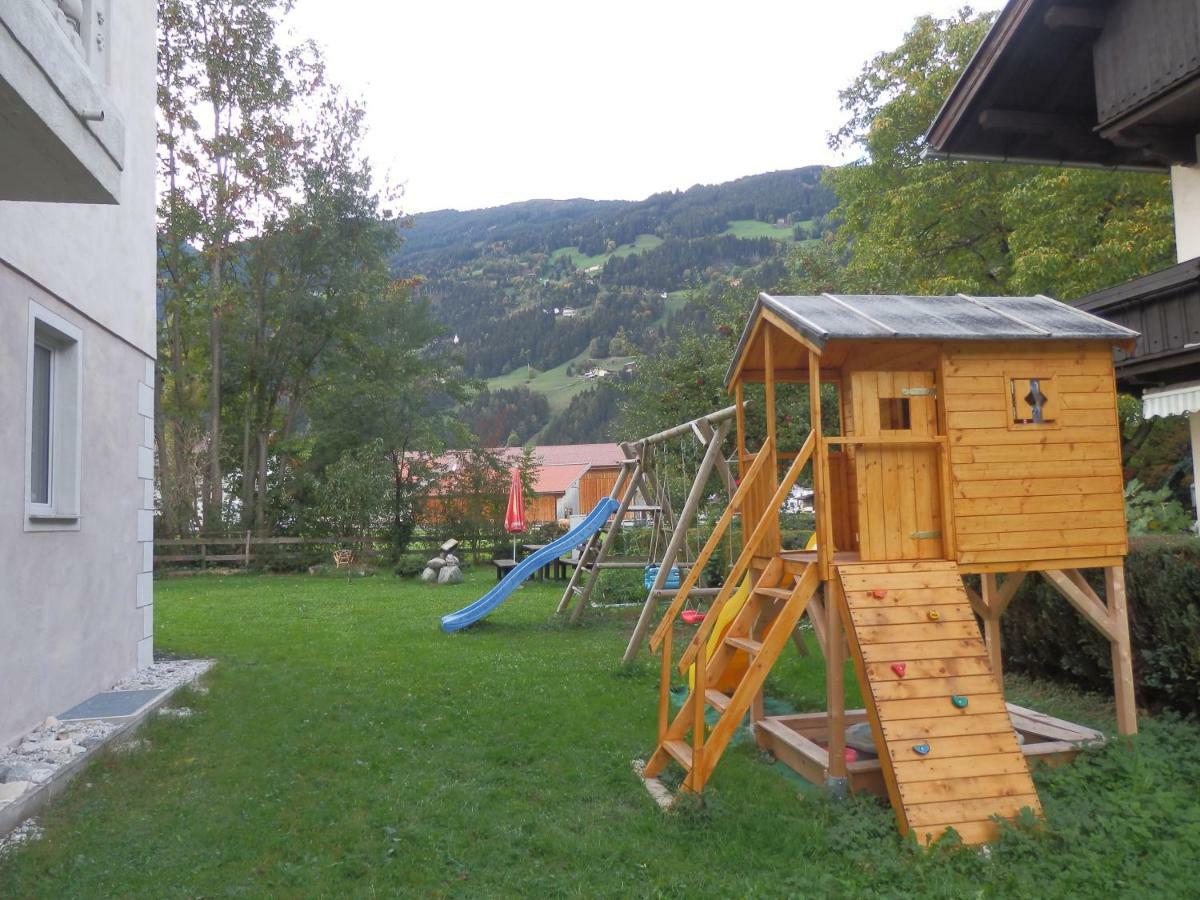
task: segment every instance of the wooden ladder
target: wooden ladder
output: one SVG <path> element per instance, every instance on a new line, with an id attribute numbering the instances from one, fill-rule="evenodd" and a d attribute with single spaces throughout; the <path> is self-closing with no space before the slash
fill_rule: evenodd
<path id="1" fill-rule="evenodd" d="M 887 788 L 902 834 L 912 830 L 927 845 L 952 826 L 968 845 L 994 840 L 998 825 L 990 817 L 1014 818 L 1026 806 L 1040 817 L 1040 803 L 1008 712 L 1001 685 L 995 675 L 955 563 L 947 561 L 839 564 L 841 612 Z"/>
<path id="2" fill-rule="evenodd" d="M 761 689 L 770 669 L 788 641 L 820 582 L 817 567 L 811 565 L 800 575 L 786 576 L 782 559 L 775 557 L 763 568 L 739 614 L 733 619 L 718 647 L 708 659 L 706 628 L 698 631 L 679 662 L 680 672 L 694 666 L 694 685 L 674 719 L 668 723 L 672 628 L 666 629 L 662 649 L 662 681 L 660 687 L 659 733 L 657 746 L 645 769 L 646 777 L 656 777 L 672 759 L 687 771 L 683 789 L 700 792 Z M 731 694 L 707 686 L 716 684 L 738 654 L 749 654 L 749 664 Z M 721 713 L 712 729 L 705 728 L 705 710 L 711 706 Z M 715 617 L 719 611 L 711 608 L 706 616 Z M 780 586 L 783 581 L 792 581 L 791 586 Z"/>

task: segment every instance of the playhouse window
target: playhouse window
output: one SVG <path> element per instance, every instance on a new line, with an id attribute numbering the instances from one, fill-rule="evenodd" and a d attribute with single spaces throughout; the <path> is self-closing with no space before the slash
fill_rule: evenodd
<path id="1" fill-rule="evenodd" d="M 900 398 L 879 398 L 879 426 L 881 430 L 911 430 L 911 417 L 909 399 L 902 397 Z"/>
<path id="2" fill-rule="evenodd" d="M 1014 425 L 1051 425 L 1057 421 L 1057 395 L 1053 376 L 1010 378 L 1010 394 L 1012 421 Z"/>

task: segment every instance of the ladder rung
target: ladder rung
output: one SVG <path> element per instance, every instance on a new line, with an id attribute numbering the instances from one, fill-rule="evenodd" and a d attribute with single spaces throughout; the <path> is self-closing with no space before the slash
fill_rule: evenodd
<path id="1" fill-rule="evenodd" d="M 748 637 L 727 636 L 723 642 L 736 648 L 745 650 L 751 653 L 756 654 L 760 652 L 763 646 L 761 642 L 752 639 Z"/>
<path id="2" fill-rule="evenodd" d="M 705 692 L 705 700 L 711 706 L 723 712 L 728 706 L 731 700 L 729 696 L 718 690 L 714 689 L 707 689 Z"/>
<path id="3" fill-rule="evenodd" d="M 776 587 L 755 587 L 754 593 L 765 595 L 785 600 L 790 598 L 792 592 L 789 589 Z"/>
<path id="4" fill-rule="evenodd" d="M 691 770 L 693 754 L 692 747 L 686 741 L 676 740 L 670 740 L 663 743 L 663 747 L 667 753 L 689 771 Z"/>

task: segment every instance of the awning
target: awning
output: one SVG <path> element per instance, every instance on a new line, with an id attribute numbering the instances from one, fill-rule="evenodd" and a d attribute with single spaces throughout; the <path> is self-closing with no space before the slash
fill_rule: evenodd
<path id="1" fill-rule="evenodd" d="M 1148 418 L 1161 416 L 1180 415 L 1192 412 L 1200 412 L 1200 380 L 1171 386 L 1152 391 L 1148 390 L 1143 393 L 1143 415 Z"/>

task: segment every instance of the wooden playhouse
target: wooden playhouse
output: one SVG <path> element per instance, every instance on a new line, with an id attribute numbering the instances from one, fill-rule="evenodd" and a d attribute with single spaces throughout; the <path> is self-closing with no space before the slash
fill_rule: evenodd
<path id="1" fill-rule="evenodd" d="M 1001 681 L 1000 619 L 1019 585 L 1032 574 L 1044 577 L 1111 643 L 1119 732 L 1130 735 L 1136 724 L 1123 577 L 1126 537 L 1112 348 L 1129 346 L 1137 334 L 1045 297 L 763 296 L 753 310 L 726 378 L 737 409 L 738 490 L 649 642 L 663 658 L 657 747 L 644 772 L 652 779 L 673 759 L 686 770 L 684 790 L 700 791 L 747 713 L 758 743 L 810 780 L 839 789 L 874 790 L 890 798 L 901 831 L 928 843 L 952 826 L 968 844 L 988 841 L 996 831 L 991 816 L 1015 817 L 1024 806 L 1041 813 L 1027 761 L 1069 758 L 1097 732 L 1006 704 Z M 806 613 L 826 659 L 827 712 L 775 717 L 763 716 L 763 681 Z M 700 627 L 681 653 L 671 653 L 673 626 L 700 570 L 739 514 L 743 547 Z M 816 549 L 782 550 L 778 512 L 806 468 L 815 492 Z M 777 394 L 796 381 L 807 385 L 812 431 L 800 436 L 777 410 Z M 761 383 L 766 438 L 754 449 L 746 445 L 746 386 Z M 878 759 L 845 760 L 845 728 L 867 721 Z M 845 710 L 843 672 L 848 650 L 867 708 Z M 683 707 L 672 717 L 668 698 L 673 665 L 694 685 Z M 836 386 L 838 421 L 821 421 L 820 385 Z M 1103 598 L 1081 572 L 1104 570 Z M 702 726 L 706 707 L 718 710 L 716 725 Z M 978 575 L 978 591 L 962 580 Z"/>

